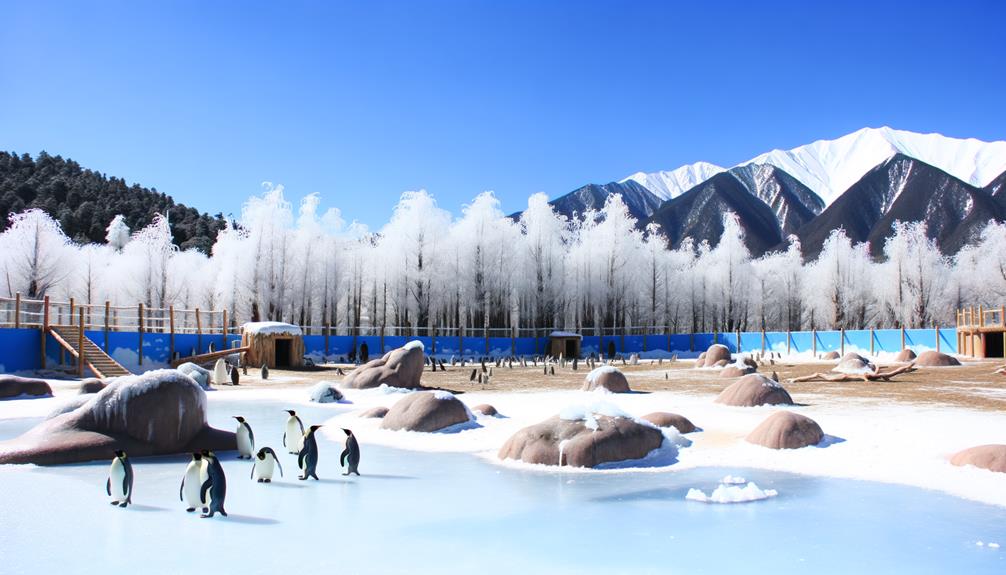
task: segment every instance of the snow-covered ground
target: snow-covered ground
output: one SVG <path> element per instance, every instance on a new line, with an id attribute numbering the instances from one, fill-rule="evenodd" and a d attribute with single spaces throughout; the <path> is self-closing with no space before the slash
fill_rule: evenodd
<path id="1" fill-rule="evenodd" d="M 776 408 L 733 408 L 714 404 L 711 397 L 664 392 L 618 395 L 596 392 L 465 393 L 459 397 L 467 404 L 491 403 L 504 417 L 478 416 L 477 424 L 452 433 L 424 434 L 378 430 L 379 420 L 356 418 L 358 410 L 392 404 L 404 395 L 386 390 L 346 390 L 346 403 L 310 404 L 308 387 L 214 391 L 208 394 L 211 425 L 230 429 L 233 415 L 243 415 L 255 429 L 258 446 L 271 445 L 279 454 L 287 476 L 268 486 L 249 481 L 250 464 L 226 456 L 229 518 L 200 519 L 185 513 L 177 493 L 187 456 L 137 459 L 135 505 L 125 511 L 108 505 L 104 491 L 107 463 L 52 467 L 0 466 L 1 557 L 3 573 L 36 573 L 68 568 L 81 573 L 133 570 L 168 573 L 195 568 L 224 572 L 263 573 L 292 568 L 351 573 L 464 572 L 632 573 L 773 571 L 783 573 L 871 571 L 1001 573 L 1006 567 L 1006 555 L 989 543 L 1006 543 L 1006 475 L 951 466 L 945 459 L 955 450 L 980 443 L 1006 442 L 1006 414 L 883 404 L 860 400 L 824 401 L 793 409 L 817 420 L 829 436 L 824 446 L 781 452 L 746 444 L 742 438 Z M 643 460 L 638 468 L 583 470 L 498 462 L 495 451 L 515 430 L 559 413 L 597 405 L 637 416 L 654 411 L 680 412 L 701 428 L 668 457 Z M 322 423 L 320 482 L 298 482 L 295 458 L 280 447 L 286 409 L 297 409 L 306 425 Z M 58 383 L 53 398 L 0 402 L 0 440 L 19 434 L 73 395 L 71 384 Z M 685 500 L 690 489 L 711 493 L 729 475 L 755 483 L 761 492 L 777 491 L 771 499 L 725 506 Z M 338 462 L 344 436 L 339 427 L 353 428 L 362 446 L 361 477 L 342 478 Z"/>

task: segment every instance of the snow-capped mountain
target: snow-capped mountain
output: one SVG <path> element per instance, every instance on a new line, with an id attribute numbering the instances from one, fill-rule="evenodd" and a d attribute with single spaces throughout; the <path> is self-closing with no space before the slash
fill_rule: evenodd
<path id="1" fill-rule="evenodd" d="M 922 134 L 883 127 L 879 128 L 865 128 L 833 140 L 821 140 L 786 151 L 775 149 L 738 165 L 761 164 L 773 165 L 794 177 L 813 191 L 828 205 L 871 170 L 899 153 L 922 161 L 976 187 L 984 187 L 1006 170 L 1006 141 L 985 142 L 975 139 L 960 139 L 947 137 L 940 134 Z M 717 167 L 702 162 L 681 167 L 671 172 L 641 173 L 634 174 L 628 178 L 642 184 L 659 197 L 669 199 L 688 189 L 679 190 L 673 187 L 674 183 L 686 184 L 709 172 L 696 166 Z"/>
<path id="2" fill-rule="evenodd" d="M 661 204 L 662 200 L 643 186 L 634 181 L 629 180 L 624 182 L 612 182 L 604 185 L 590 184 L 584 186 L 549 202 L 553 207 L 556 213 L 562 214 L 570 218 L 583 214 L 588 210 L 602 210 L 608 196 L 619 193 L 629 212 L 637 221 L 637 225 L 642 226 L 646 221 Z M 517 220 L 523 212 L 517 212 L 508 216 Z"/>
<path id="3" fill-rule="evenodd" d="M 651 173 L 638 172 L 618 182 L 623 184 L 631 180 L 638 183 L 647 189 L 663 201 L 675 198 L 700 183 L 725 170 L 724 168 L 705 162 L 698 162 L 693 164 L 683 166 L 671 171 L 663 171 Z"/>

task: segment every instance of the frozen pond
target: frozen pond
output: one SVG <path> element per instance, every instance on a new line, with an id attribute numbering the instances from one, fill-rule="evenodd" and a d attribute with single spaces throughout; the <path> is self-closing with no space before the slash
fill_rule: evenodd
<path id="1" fill-rule="evenodd" d="M 0 555 L 1 573 L 178 573 L 183 571 L 242 574 L 296 572 L 363 573 L 590 573 L 708 573 L 747 572 L 802 573 L 898 572 L 913 573 L 1006 573 L 1006 550 L 987 546 L 990 541 L 1006 545 L 1006 509 L 912 487 L 739 468 L 701 468 L 673 472 L 563 473 L 503 467 L 468 453 L 415 452 L 363 444 L 362 477 L 343 478 L 337 462 L 342 444 L 321 438 L 320 482 L 297 482 L 295 456 L 280 454 L 287 477 L 268 486 L 249 481 L 250 463 L 227 457 L 229 518 L 199 519 L 178 500 L 178 487 L 188 456 L 136 460 L 135 505 L 125 510 L 108 505 L 104 489 L 108 463 L 40 468 L 28 466 L 0 466 Z M 279 401 L 233 401 L 214 396 L 210 403 L 210 424 L 229 430 L 239 412 L 254 423 L 258 445 L 271 445 L 280 453 L 284 403 Z M 716 505 L 684 500 L 689 487 L 710 491 L 726 474 L 741 475 L 779 493 L 775 498 L 746 504 Z M 319 423 L 352 407 L 295 405 L 306 424 Z M 34 424 L 38 419 L 0 420 L 0 438 L 7 439 Z"/>

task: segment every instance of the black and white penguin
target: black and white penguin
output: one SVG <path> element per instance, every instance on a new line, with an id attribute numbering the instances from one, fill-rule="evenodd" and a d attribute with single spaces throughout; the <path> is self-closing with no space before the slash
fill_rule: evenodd
<path id="1" fill-rule="evenodd" d="M 477 377 L 477 369 L 473 369 L 471 373 L 469 381 L 471 382 L 475 382 Z"/>
<path id="2" fill-rule="evenodd" d="M 286 425 L 283 440 L 283 444 L 291 454 L 299 454 L 303 446 L 304 427 L 302 422 L 294 410 L 285 410 L 289 415 Z"/>
<path id="3" fill-rule="evenodd" d="M 200 489 L 200 500 L 204 508 L 208 508 L 208 513 L 204 512 L 200 517 L 204 518 L 211 518 L 218 512 L 225 517 L 227 516 L 224 506 L 226 495 L 226 479 L 222 465 L 214 453 L 204 450 L 202 454 L 207 463 L 207 477 Z"/>
<path id="4" fill-rule="evenodd" d="M 305 433 L 303 437 L 303 447 L 299 454 L 298 461 L 298 465 L 303 474 L 298 479 L 305 480 L 312 476 L 315 480 L 319 480 L 316 471 L 319 456 L 319 452 L 315 433 L 322 425 L 312 425 Z"/>
<path id="5" fill-rule="evenodd" d="M 262 380 L 266 380 L 268 379 L 269 371 L 267 364 L 263 364 L 261 368 L 260 376 Z"/>
<path id="6" fill-rule="evenodd" d="M 132 502 L 131 497 L 133 490 L 133 482 L 134 478 L 132 466 L 125 452 L 121 450 L 116 450 L 114 459 L 112 460 L 108 479 L 106 483 L 106 490 L 108 494 L 112 499 L 111 504 L 121 507 L 125 507 Z"/>
<path id="7" fill-rule="evenodd" d="M 236 433 L 237 448 L 239 455 L 239 459 L 252 459 L 254 452 L 254 434 L 250 426 L 244 418 L 240 416 L 233 416 L 238 422 Z"/>
<path id="8" fill-rule="evenodd" d="M 283 472 L 282 467 L 274 451 L 269 447 L 262 447 L 256 455 L 256 459 L 251 472 L 251 478 L 256 480 L 261 483 L 267 483 L 271 482 L 276 467 L 278 467 L 281 477 L 283 476 Z"/>
<path id="9" fill-rule="evenodd" d="M 347 471 L 342 475 L 349 475 L 354 473 L 359 477 L 358 467 L 360 459 L 360 449 L 357 441 L 351 430 L 347 429 L 342 429 L 347 436 L 345 448 L 340 457 L 340 465 L 344 467 L 348 466 Z"/>
<path id="10" fill-rule="evenodd" d="M 240 380 L 240 376 L 239 371 L 237 367 L 233 367 L 230 371 L 230 376 L 231 384 L 238 387 Z"/>
<path id="11" fill-rule="evenodd" d="M 179 495 L 180 500 L 187 504 L 186 512 L 194 512 L 198 507 L 203 507 L 200 494 L 202 485 L 206 480 L 208 476 L 207 471 L 207 463 L 199 452 L 192 452 L 192 459 L 187 466 L 180 486 Z M 204 513 L 209 509 L 203 508 Z"/>

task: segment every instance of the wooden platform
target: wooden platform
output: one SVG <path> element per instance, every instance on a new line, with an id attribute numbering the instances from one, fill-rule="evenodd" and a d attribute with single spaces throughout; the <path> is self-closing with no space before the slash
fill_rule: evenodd
<path id="1" fill-rule="evenodd" d="M 243 346 L 234 348 L 202 354 L 195 355 L 177 359 L 171 362 L 171 367 L 177 367 L 182 364 L 189 362 L 197 364 L 214 360 L 234 354 L 245 354 L 250 348 L 250 346 Z"/>

